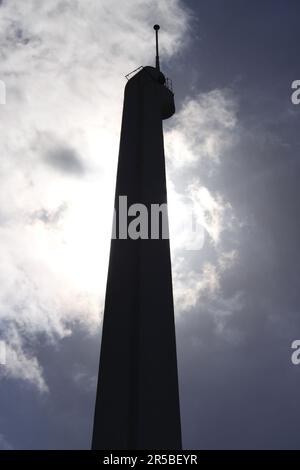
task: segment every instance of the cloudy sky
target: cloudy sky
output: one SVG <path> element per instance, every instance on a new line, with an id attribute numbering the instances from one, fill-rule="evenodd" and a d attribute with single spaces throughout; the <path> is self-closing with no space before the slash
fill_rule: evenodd
<path id="1" fill-rule="evenodd" d="M 298 432 L 300 366 L 291 364 L 291 341 L 300 339 L 299 254 L 300 227 L 299 186 L 300 108 L 291 102 L 291 83 L 299 77 L 300 6 L 298 0 L 133 0 L 121 2 L 117 0 L 0 0 L 0 79 L 6 86 L 6 104 L 0 104 L 0 340 L 6 343 L 6 366 L 0 366 L 0 449 L 84 449 L 90 447 L 102 319 L 125 76 L 136 67 L 154 63 L 153 23 L 161 24 L 161 62 L 163 70 L 173 79 L 177 114 L 164 124 L 166 151 L 183 438 L 185 449 L 300 448 Z M 191 251 L 185 224 L 186 207 L 192 205 L 201 228 L 202 244 Z"/>

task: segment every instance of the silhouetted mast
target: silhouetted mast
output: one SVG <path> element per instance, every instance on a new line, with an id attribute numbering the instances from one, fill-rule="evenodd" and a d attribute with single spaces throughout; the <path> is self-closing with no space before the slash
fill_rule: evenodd
<path id="1" fill-rule="evenodd" d="M 153 27 L 155 31 L 156 37 L 156 69 L 159 70 L 160 70 L 159 57 L 158 40 L 158 31 L 160 28 L 161 27 L 157 24 L 156 23 Z"/>
<path id="2" fill-rule="evenodd" d="M 107 281 L 97 390 L 92 445 L 92 450 L 126 450 L 161 449 L 178 450 L 182 449 L 173 295 L 169 237 L 165 229 L 168 225 L 166 213 L 156 215 L 151 211 L 155 206 L 166 208 L 167 196 L 163 133 L 163 121 L 174 115 L 175 111 L 174 95 L 169 82 L 160 70 L 158 43 L 158 32 L 160 28 L 157 24 L 153 26 L 156 33 L 156 60 L 154 66 L 142 66 L 128 74 L 124 94 L 123 112 L 115 195 L 114 228 L 112 236 Z M 145 221 L 150 227 L 150 236 L 143 236 L 140 224 L 127 218 L 128 209 L 135 207 L 137 203 L 141 204 L 150 218 Z M 137 229 L 131 230 L 135 222 Z M 125 207 L 121 200 L 125 197 Z"/>

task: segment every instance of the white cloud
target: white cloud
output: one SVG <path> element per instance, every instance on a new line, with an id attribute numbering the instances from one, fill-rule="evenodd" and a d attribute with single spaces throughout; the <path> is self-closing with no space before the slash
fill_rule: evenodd
<path id="1" fill-rule="evenodd" d="M 181 225 L 183 231 L 186 226 L 186 221 L 178 217 L 187 208 L 192 207 L 197 224 L 202 227 L 211 243 L 217 245 L 224 230 L 228 229 L 235 219 L 233 210 L 230 204 L 220 193 L 213 191 L 207 187 L 207 176 L 213 171 L 219 170 L 222 154 L 229 150 L 234 144 L 236 140 L 237 124 L 237 104 L 230 90 L 222 90 L 218 89 L 205 93 L 201 93 L 194 97 L 186 100 L 182 107 L 173 118 L 174 122 L 170 130 L 165 133 L 165 140 L 167 163 L 169 178 L 169 196 L 170 214 L 178 215 L 173 219 L 177 221 L 172 230 L 172 220 L 170 225 L 173 250 L 179 248 L 176 238 L 178 239 L 178 230 Z M 185 189 L 178 188 L 174 182 L 180 180 L 183 173 L 185 177 Z M 182 203 L 183 209 L 178 212 L 178 208 Z M 184 248 L 185 241 L 182 241 L 182 248 Z"/>
<path id="2" fill-rule="evenodd" d="M 48 388 L 43 377 L 43 370 L 36 357 L 35 357 L 30 353 L 26 352 L 26 346 L 20 334 L 20 330 L 12 328 L 10 324 L 6 330 L 7 343 L 6 350 L 6 365 L 1 368 L 1 376 L 16 379 L 21 379 L 34 384 L 40 392 L 48 392 Z"/>
<path id="3" fill-rule="evenodd" d="M 200 271 L 196 271 L 190 268 L 190 267 L 185 261 L 183 257 L 176 257 L 175 255 L 173 265 L 174 300 L 176 307 L 176 309 L 179 313 L 187 311 L 196 306 L 196 305 L 202 297 L 206 298 L 215 295 L 220 288 L 220 276 L 216 266 L 210 263 L 205 263 Z"/>
<path id="4" fill-rule="evenodd" d="M 0 132 L 6 137 L 0 141 L 0 244 L 1 248 L 0 279 L 0 327 L 7 346 L 8 356 L 5 375 L 32 383 L 43 393 L 48 389 L 38 355 L 38 337 L 42 334 L 46 342 L 54 342 L 70 334 L 77 323 L 94 332 L 100 323 L 105 289 L 121 116 L 125 74 L 138 66 L 154 62 L 153 32 L 152 25 L 157 22 L 161 23 L 161 54 L 165 61 L 182 50 L 189 38 L 189 15 L 182 2 L 175 0 L 133 0 L 129 2 L 114 0 L 97 1 L 55 0 L 50 2 L 9 0 L 2 3 L 0 22 L 1 78 L 6 84 L 6 105 L 0 106 Z M 178 210 L 174 202 L 196 206 L 196 219 L 203 227 L 203 251 L 208 242 L 216 249 L 218 258 L 223 253 L 222 236 L 233 214 L 229 203 L 194 176 L 197 166 L 209 164 L 211 169 L 220 163 L 223 150 L 232 146 L 236 119 L 236 105 L 228 90 L 215 90 L 187 100 L 182 109 L 172 120 L 172 127 L 166 135 L 166 149 L 170 179 L 170 212 Z M 174 262 L 175 296 L 178 312 L 192 308 L 203 295 L 213 295 L 220 290 L 221 263 L 225 267 L 224 255 L 217 263 L 207 259 L 195 270 L 188 266 L 182 270 L 181 258 L 177 258 L 177 251 L 186 247 L 188 232 L 182 234 L 175 223 L 175 235 L 172 240 Z M 184 193 L 177 188 L 175 181 L 183 169 L 191 172 Z"/>
<path id="5" fill-rule="evenodd" d="M 223 252 L 221 254 L 218 261 L 219 261 L 219 265 L 221 270 L 224 271 L 231 268 L 238 261 L 239 255 L 239 254 L 237 249 L 232 249 L 231 251 Z"/>
<path id="6" fill-rule="evenodd" d="M 46 342 L 52 342 L 72 333 L 73 326 L 78 323 L 93 331 L 99 326 L 105 288 L 115 180 L 125 74 L 138 66 L 153 63 L 155 54 L 153 24 L 161 21 L 161 52 L 165 60 L 180 51 L 188 37 L 189 16 L 182 4 L 176 0 L 135 0 L 130 2 L 86 0 L 54 0 L 50 2 L 9 0 L 2 3 L 0 22 L 1 78 L 5 82 L 7 94 L 6 104 L 0 107 L 0 127 L 2 138 L 0 144 L 1 164 L 0 210 L 1 282 L 0 307 L 0 325 L 7 347 L 6 376 L 21 379 L 33 384 L 41 391 L 46 391 L 47 387 L 38 355 L 38 336 L 42 334 Z"/>
<path id="7" fill-rule="evenodd" d="M 196 183 L 192 183 L 187 189 L 189 196 L 193 201 L 195 209 L 196 217 L 198 221 L 208 233 L 212 242 L 216 244 L 219 243 L 222 232 L 226 227 L 226 223 L 225 214 L 231 210 L 231 207 L 229 203 L 224 201 L 221 195 L 217 193 L 214 196 L 207 188 Z"/>
<path id="8" fill-rule="evenodd" d="M 170 131 L 166 135 L 165 141 L 169 156 L 168 163 L 171 171 L 180 169 L 184 167 L 194 168 L 201 162 L 203 166 L 219 164 L 223 152 L 234 143 L 235 135 L 233 131 L 236 127 L 237 121 L 236 113 L 237 105 L 230 91 L 226 90 L 217 89 L 206 93 L 200 93 L 196 97 L 187 99 L 179 113 L 173 118 L 175 122 Z"/>
<path id="9" fill-rule="evenodd" d="M 174 118 L 174 125 L 166 132 L 165 140 L 169 180 L 168 184 L 169 188 L 170 230 L 173 266 L 173 276 L 175 307 L 177 315 L 193 310 L 197 307 L 197 311 L 211 314 L 215 322 L 217 332 L 226 332 L 230 336 L 226 329 L 226 325 L 229 314 L 241 310 L 242 302 L 240 293 L 225 299 L 222 290 L 222 281 L 227 271 L 233 267 L 238 259 L 238 251 L 234 243 L 228 247 L 224 241 L 228 233 L 235 234 L 231 239 L 236 240 L 238 225 L 233 208 L 221 193 L 209 188 L 210 176 L 212 172 L 222 171 L 222 158 L 236 143 L 238 129 L 236 100 L 230 91 L 218 89 L 205 93 L 201 93 L 192 98 L 187 99 Z M 191 237 L 186 233 L 191 231 L 190 212 L 186 210 L 192 208 L 196 225 L 203 228 L 195 234 L 196 240 L 190 243 Z M 184 186 L 182 182 L 182 175 L 184 175 Z M 192 261 L 190 250 L 198 250 L 192 252 Z"/>

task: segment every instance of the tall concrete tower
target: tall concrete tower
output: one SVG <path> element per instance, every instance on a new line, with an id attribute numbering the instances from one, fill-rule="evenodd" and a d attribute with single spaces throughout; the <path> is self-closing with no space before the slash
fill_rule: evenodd
<path id="1" fill-rule="evenodd" d="M 112 239 L 107 284 L 97 394 L 92 445 L 92 449 L 181 449 L 181 434 L 174 315 L 169 240 L 161 226 L 158 232 L 150 216 L 152 208 L 167 202 L 162 120 L 170 117 L 175 113 L 174 96 L 167 80 L 160 70 L 158 48 L 158 34 L 159 26 L 155 24 L 156 42 L 156 67 L 142 67 L 126 82 L 115 198 L 116 237 Z M 148 210 L 148 239 L 143 232 L 137 237 L 130 237 L 124 230 L 124 215 L 124 195 L 132 216 L 136 204 L 143 204 Z M 123 196 L 123 201 L 120 205 L 120 196 Z M 133 220 L 128 216 L 128 224 Z"/>

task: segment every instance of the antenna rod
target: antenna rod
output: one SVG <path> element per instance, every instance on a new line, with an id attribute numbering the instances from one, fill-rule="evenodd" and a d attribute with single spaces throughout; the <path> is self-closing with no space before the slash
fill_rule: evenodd
<path id="1" fill-rule="evenodd" d="M 153 27 L 154 31 L 155 29 L 156 39 L 156 68 L 159 72 L 160 69 L 159 58 L 158 39 L 158 31 L 160 28 L 161 27 L 157 24 L 156 23 Z"/>

